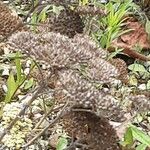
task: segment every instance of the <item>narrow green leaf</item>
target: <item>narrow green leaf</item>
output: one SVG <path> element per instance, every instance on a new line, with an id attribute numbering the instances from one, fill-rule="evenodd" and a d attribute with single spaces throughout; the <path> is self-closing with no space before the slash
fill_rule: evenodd
<path id="1" fill-rule="evenodd" d="M 146 145 L 149 146 L 150 146 L 150 136 L 147 135 L 147 134 L 140 130 L 136 127 L 132 125 L 131 126 L 132 134 L 134 138 L 141 142 L 141 143 Z"/>
<path id="2" fill-rule="evenodd" d="M 142 144 L 140 144 L 137 148 L 136 146 L 136 150 L 146 150 L 147 146 L 148 145 Z"/>
<path id="3" fill-rule="evenodd" d="M 5 102 L 7 103 L 11 101 L 12 97 L 13 96 L 15 91 L 16 91 L 17 85 L 15 81 L 14 76 L 11 72 L 7 81 L 7 86 L 8 90 L 5 98 Z"/>
<path id="4" fill-rule="evenodd" d="M 38 16 L 37 13 L 34 12 L 32 16 L 31 17 L 31 23 L 32 25 L 33 23 L 32 28 L 34 31 L 36 29 L 36 25 L 34 24 L 36 24 L 38 20 Z"/>
<path id="5" fill-rule="evenodd" d="M 10 54 L 6 54 L 5 56 L 10 59 L 12 59 L 16 58 L 16 53 L 8 53 Z"/>
<path id="6" fill-rule="evenodd" d="M 150 22 L 148 18 L 146 21 L 146 23 L 145 28 L 147 33 L 150 34 Z"/>
<path id="7" fill-rule="evenodd" d="M 52 5 L 47 5 L 41 12 L 38 17 L 38 21 L 42 21 L 42 22 L 46 20 L 46 14 L 48 10 L 51 6 Z"/>
<path id="8" fill-rule="evenodd" d="M 148 33 L 149 41 L 150 39 L 150 22 L 148 18 L 146 19 L 146 23 L 145 27 L 146 31 Z"/>

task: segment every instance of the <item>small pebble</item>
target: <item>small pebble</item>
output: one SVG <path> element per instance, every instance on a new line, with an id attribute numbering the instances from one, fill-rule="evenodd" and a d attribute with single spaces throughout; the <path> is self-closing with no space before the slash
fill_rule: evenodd
<path id="1" fill-rule="evenodd" d="M 138 89 L 142 90 L 146 90 L 146 85 L 144 84 L 140 84 L 138 87 Z"/>

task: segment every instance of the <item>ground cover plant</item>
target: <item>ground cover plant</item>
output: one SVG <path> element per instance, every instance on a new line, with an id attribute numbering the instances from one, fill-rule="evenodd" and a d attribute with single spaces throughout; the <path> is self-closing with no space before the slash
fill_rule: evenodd
<path id="1" fill-rule="evenodd" d="M 0 4 L 0 86 L 0 149 L 29 150 L 88 150 L 150 150 L 150 45 L 150 15 L 149 11 L 150 1 L 114 0 L 107 1 L 97 0 L 30 0 L 2 0 Z"/>

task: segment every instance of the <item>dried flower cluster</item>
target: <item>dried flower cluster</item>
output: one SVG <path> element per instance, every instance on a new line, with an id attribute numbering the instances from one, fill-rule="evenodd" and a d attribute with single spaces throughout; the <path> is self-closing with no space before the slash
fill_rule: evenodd
<path id="1" fill-rule="evenodd" d="M 42 26 L 38 27 L 38 32 L 51 32 L 51 31 L 62 34 L 63 35 L 65 35 L 71 38 L 72 38 L 78 33 L 83 33 L 84 25 L 84 24 L 81 18 L 78 13 L 68 8 L 63 8 L 65 9 L 61 10 L 60 14 L 58 16 L 54 13 L 53 12 L 48 14 L 48 17 L 44 24 Z"/>
<path id="2" fill-rule="evenodd" d="M 118 79 L 121 75 L 122 78 L 127 72 L 125 68 L 125 63 L 122 61 L 117 59 L 109 62 L 104 59 L 107 57 L 107 52 L 98 47 L 86 36 L 81 36 L 77 35 L 72 40 L 67 37 L 56 33 L 36 34 L 28 32 L 21 32 L 16 34 L 15 34 L 10 38 L 8 42 L 14 50 L 20 50 L 23 52 L 33 56 L 38 60 L 46 61 L 53 68 L 57 69 L 57 76 L 54 83 L 54 87 L 57 88 L 62 89 L 55 93 L 58 100 L 61 97 L 67 96 L 75 105 L 82 106 L 82 105 L 86 108 L 92 108 L 98 115 L 100 114 L 103 116 L 114 119 L 120 118 L 124 119 L 125 118 L 121 115 L 125 114 L 120 105 L 120 101 L 118 99 L 108 92 L 105 92 L 97 88 L 102 84 L 110 83 L 114 83 L 114 78 Z M 130 98 L 126 98 L 131 102 Z M 136 104 L 136 100 L 132 102 Z M 114 66 L 111 64 L 113 62 Z M 147 96 L 145 99 L 147 100 Z"/>
<path id="3" fill-rule="evenodd" d="M 61 68 L 64 67 L 68 68 L 69 67 L 73 69 L 80 69 L 84 68 L 84 72 L 86 72 L 86 76 L 91 80 L 96 81 L 99 83 L 106 83 L 113 82 L 114 76 L 116 79 L 119 75 L 119 74 L 118 70 L 112 65 L 103 59 L 107 57 L 107 52 L 98 47 L 87 37 L 77 36 L 73 39 L 69 39 L 68 37 L 60 35 L 60 34 L 53 33 L 43 34 L 36 34 L 28 32 L 22 32 L 15 34 L 9 39 L 9 43 L 14 49 L 15 50 L 22 50 L 22 52 L 25 52 L 33 56 L 38 60 L 43 60 L 48 63 L 53 67 Z"/>
<path id="4" fill-rule="evenodd" d="M 55 0 L 56 1 L 50 1 L 49 3 L 53 4 L 57 6 L 64 6 L 60 13 L 56 15 L 54 12 L 49 13 L 48 16 L 48 17 L 45 22 L 40 25 L 37 29 L 38 32 L 53 32 L 60 33 L 60 34 L 68 36 L 69 38 L 73 38 L 77 33 L 83 33 L 84 29 L 85 26 L 82 18 L 80 17 L 86 15 L 84 16 L 93 15 L 93 16 L 100 15 L 105 15 L 105 13 L 103 9 L 102 11 L 99 7 L 97 8 L 93 6 L 78 6 L 73 10 L 68 6 L 76 3 L 77 4 L 79 3 L 76 1 L 73 2 L 64 0 L 64 3 L 63 1 L 59 1 Z"/>
<path id="5" fill-rule="evenodd" d="M 21 26 L 21 23 L 23 26 L 23 23 L 19 17 L 18 17 L 16 13 L 10 10 L 8 6 L 7 6 L 1 2 L 0 3 L 0 38 L 2 38 L 6 36 L 11 33 L 14 29 L 18 27 L 19 24 Z M 25 30 L 27 28 L 23 27 L 21 27 L 16 30 L 19 30 L 17 31 L 21 30 Z"/>
<path id="6" fill-rule="evenodd" d="M 109 149 L 114 146 L 114 149 L 119 149 L 116 143 L 117 137 L 115 138 L 116 133 L 109 124 L 106 119 L 106 118 L 117 121 L 122 121 L 126 119 L 124 114 L 127 113 L 127 109 L 124 109 L 120 103 L 119 98 L 108 91 L 104 91 L 104 90 L 98 87 L 104 84 L 114 83 L 114 78 L 117 79 L 127 73 L 124 66 L 126 64 L 120 60 L 114 60 L 109 62 L 105 60 L 107 57 L 107 52 L 98 47 L 86 36 L 77 35 L 72 39 L 57 33 L 47 33 L 37 34 L 29 32 L 21 32 L 12 35 L 9 39 L 8 43 L 14 51 L 21 50 L 22 52 L 34 57 L 35 59 L 44 61 L 50 65 L 54 70 L 54 76 L 57 78 L 52 78 L 54 91 L 54 95 L 56 100 L 60 103 L 69 100 L 70 108 L 75 109 L 83 109 L 90 110 L 95 113 L 75 112 L 70 111 L 70 113 L 64 119 L 64 124 L 69 124 L 65 127 L 68 132 L 73 128 L 77 131 L 77 137 L 82 140 L 82 136 L 89 147 L 94 150 L 98 150 L 99 146 L 103 146 L 102 149 Z M 141 110 L 147 110 L 144 108 L 149 99 L 146 97 L 144 97 L 144 102 L 137 99 L 129 93 L 127 96 L 126 100 L 130 102 L 129 104 L 135 105 L 141 104 Z M 86 130 L 89 130 L 90 134 L 87 134 Z M 149 109 L 149 105 L 145 107 Z M 141 98 L 141 95 L 136 96 Z M 122 62 L 119 65 L 118 62 Z M 110 64 L 113 63 L 114 65 Z"/>
<path id="7" fill-rule="evenodd" d="M 133 100 L 132 106 L 134 109 L 135 110 L 139 112 L 147 111 L 150 110 L 150 97 L 143 94 L 139 95 L 130 95 L 129 97 L 132 102 Z"/>
<path id="8" fill-rule="evenodd" d="M 64 118 L 64 125 L 67 132 L 71 135 L 78 140 L 79 144 L 84 144 L 83 146 L 88 146 L 84 149 L 89 150 L 121 150 L 121 149 L 118 144 L 119 140 L 116 134 L 116 132 L 113 128 L 105 118 L 99 117 L 94 114 L 93 114 L 86 112 L 71 112 L 66 116 Z M 84 147 L 80 148 L 82 149 Z M 75 146 L 76 148 L 76 145 Z"/>
<path id="9" fill-rule="evenodd" d="M 64 116 L 63 121 L 64 127 L 67 132 L 75 138 L 77 138 L 81 144 L 88 146 L 84 149 L 103 150 L 121 150 L 118 144 L 118 139 L 116 132 L 110 124 L 107 119 L 118 121 L 122 121 L 126 119 L 125 115 L 126 111 L 121 105 L 117 97 L 116 97 L 108 91 L 105 91 L 101 88 L 102 84 L 113 84 L 115 79 L 120 79 L 127 83 L 127 70 L 125 62 L 119 59 L 114 59 L 106 62 L 107 52 L 98 47 L 86 36 L 76 35 L 76 33 L 83 33 L 84 24 L 77 11 L 81 11 L 80 9 L 75 11 L 65 7 L 58 16 L 50 15 L 47 21 L 48 28 L 43 30 L 43 33 L 36 34 L 31 32 L 19 32 L 13 35 L 9 38 L 8 43 L 14 51 L 21 50 L 22 52 L 34 57 L 35 59 L 44 61 L 49 64 L 54 71 L 53 78 L 49 79 L 53 82 L 54 93 L 54 97 L 57 101 L 59 103 L 69 100 L 69 113 Z M 9 148 L 13 148 L 18 149 L 25 143 L 25 139 L 27 135 L 32 129 L 33 124 L 26 114 L 11 128 L 10 133 L 6 134 L 2 140 L 3 144 Z M 7 6 L 0 2 L 0 34 L 2 37 L 7 35 L 15 29 L 18 25 L 23 23 L 17 16 L 14 16 Z M 17 102 L 5 105 L 1 124 L 0 125 L 0 130 L 4 130 L 18 114 L 22 107 L 22 105 Z M 126 99 L 130 101 L 135 110 L 146 110 L 150 107 L 149 98 L 143 95 L 134 96 L 129 93 Z M 55 0 L 54 3 L 59 5 L 61 1 Z M 44 142 L 43 146 L 48 144 Z M 32 149 L 32 144 L 30 148 Z"/>
<path id="10" fill-rule="evenodd" d="M 73 108 L 81 108 L 90 109 L 97 113 L 97 115 L 106 117 L 107 118 L 111 118 L 111 120 L 123 120 L 125 119 L 124 114 L 124 112 L 119 105 L 119 101 L 118 101 L 112 96 L 107 92 L 105 92 L 96 88 L 96 83 L 88 82 L 86 78 L 79 73 L 81 72 L 77 72 L 70 70 L 63 70 L 58 73 L 59 76 L 58 81 L 57 81 L 55 86 L 59 89 L 63 89 L 62 90 L 56 91 L 55 94 L 58 101 L 61 101 L 61 97 L 67 97 L 72 103 Z"/>
<path id="11" fill-rule="evenodd" d="M 109 62 L 115 66 L 118 70 L 120 74 L 119 79 L 123 81 L 125 83 L 129 82 L 128 81 L 128 73 L 127 66 L 124 60 L 117 58 L 115 59 L 111 59 Z"/>
<path id="12" fill-rule="evenodd" d="M 49 3 L 53 4 L 59 6 L 57 5 L 62 5 L 66 6 L 67 4 L 67 6 L 73 4 L 78 4 L 79 3 L 78 0 L 48 0 Z"/>
<path id="13" fill-rule="evenodd" d="M 12 128 L 10 131 L 10 133 L 6 134 L 2 140 L 2 143 L 9 148 L 20 149 L 21 146 L 25 143 L 25 139 L 27 135 L 32 129 L 32 122 L 27 115 L 24 115 Z M 1 121 L 0 125 L 0 130 L 2 131 L 10 125 L 10 124 L 15 118 L 18 114 L 20 110 L 21 110 L 23 106 L 17 102 L 14 102 L 10 104 L 6 104 L 4 108 L 3 109 L 2 123 Z"/>

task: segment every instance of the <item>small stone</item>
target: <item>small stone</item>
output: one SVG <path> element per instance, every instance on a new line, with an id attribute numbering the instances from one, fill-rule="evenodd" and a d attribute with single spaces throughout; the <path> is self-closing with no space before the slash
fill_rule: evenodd
<path id="1" fill-rule="evenodd" d="M 138 89 L 142 90 L 146 90 L 146 85 L 144 84 L 140 84 L 138 87 Z"/>
<path id="2" fill-rule="evenodd" d="M 25 68 L 24 73 L 26 75 L 28 75 L 30 72 L 30 68 Z"/>
<path id="3" fill-rule="evenodd" d="M 2 76 L 9 76 L 9 69 L 5 68 L 2 73 Z"/>

